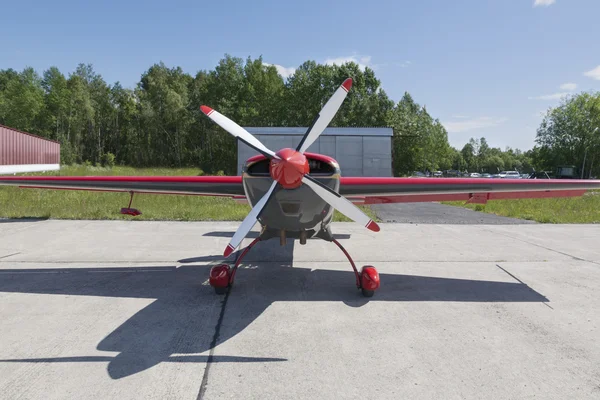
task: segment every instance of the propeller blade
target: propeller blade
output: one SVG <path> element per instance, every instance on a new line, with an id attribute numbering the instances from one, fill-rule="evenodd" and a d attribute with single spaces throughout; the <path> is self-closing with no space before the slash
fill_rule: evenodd
<path id="1" fill-rule="evenodd" d="M 275 153 L 262 144 L 258 139 L 236 123 L 208 106 L 203 105 L 200 107 L 202 112 L 228 132 L 259 152 L 268 157 L 278 158 Z"/>
<path id="2" fill-rule="evenodd" d="M 236 249 L 254 226 L 263 209 L 272 195 L 278 183 L 277 181 L 273 181 L 272 185 L 268 191 L 257 203 L 243 221 L 231 240 L 224 252 L 224 256 L 227 257 Z"/>
<path id="3" fill-rule="evenodd" d="M 312 124 L 308 129 L 306 133 L 296 150 L 303 153 L 312 145 L 329 124 L 339 109 L 352 86 L 352 78 L 347 78 L 340 86 L 328 101 L 320 112 L 316 117 Z"/>
<path id="4" fill-rule="evenodd" d="M 308 186 L 318 195 L 329 204 L 348 217 L 357 222 L 362 224 L 369 229 L 376 232 L 380 231 L 380 227 L 351 202 L 344 197 L 327 187 L 308 175 L 305 175 L 301 181 Z"/>

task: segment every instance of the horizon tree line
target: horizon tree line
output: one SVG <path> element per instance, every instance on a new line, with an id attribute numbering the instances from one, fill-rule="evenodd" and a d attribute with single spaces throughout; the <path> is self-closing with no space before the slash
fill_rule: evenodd
<path id="1" fill-rule="evenodd" d="M 459 150 L 449 145 L 447 131 L 438 119 L 431 116 L 424 106 L 419 105 L 407 91 L 397 104 L 388 97 L 372 69 L 367 67 L 363 70 L 354 62 L 341 65 L 324 65 L 308 60 L 285 80 L 273 66 L 263 64 L 262 58 L 245 60 L 225 55 L 212 70 L 201 70 L 192 76 L 178 67 L 169 68 L 161 62 L 145 71 L 133 89 L 124 88 L 119 82 L 110 85 L 88 64 L 80 64 L 67 77 L 55 66 L 40 74 L 31 67 L 19 72 L 12 69 L 0 70 L 0 124 L 61 142 L 61 160 L 62 164 L 85 163 L 108 165 L 118 164 L 139 167 L 199 167 L 206 173 L 236 174 L 236 143 L 234 137 L 207 119 L 198 108 L 202 104 L 209 105 L 243 126 L 309 126 L 314 117 L 345 78 L 352 77 L 354 86 L 329 126 L 385 126 L 393 128 L 392 153 L 394 175 L 399 176 L 418 171 L 452 170 L 487 172 L 509 169 L 527 170 L 548 168 L 551 164 L 580 162 L 584 151 L 590 170 L 596 170 L 600 161 L 596 155 L 600 149 L 600 132 L 590 133 L 587 126 L 598 126 L 600 98 L 597 94 L 584 94 L 574 97 L 556 109 L 549 110 L 537 133 L 537 146 L 530 150 L 490 148 L 484 138 L 473 138 Z"/>

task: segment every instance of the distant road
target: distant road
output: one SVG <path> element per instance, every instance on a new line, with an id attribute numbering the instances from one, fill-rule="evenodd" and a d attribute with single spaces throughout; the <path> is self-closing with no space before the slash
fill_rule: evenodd
<path id="1" fill-rule="evenodd" d="M 381 204 L 373 205 L 372 208 L 380 219 L 384 222 L 397 223 L 432 224 L 530 224 L 537 223 L 534 221 L 524 220 L 500 216 L 471 210 L 464 208 L 445 205 L 437 203 L 394 203 L 392 204 Z"/>

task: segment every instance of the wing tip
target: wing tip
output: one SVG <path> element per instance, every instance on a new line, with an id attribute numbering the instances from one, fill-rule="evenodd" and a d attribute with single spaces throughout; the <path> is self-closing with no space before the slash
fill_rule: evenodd
<path id="1" fill-rule="evenodd" d="M 380 228 L 378 224 L 371 220 L 370 220 L 368 224 L 365 226 L 370 230 L 375 232 L 379 232 L 380 230 Z"/>
<path id="2" fill-rule="evenodd" d="M 232 253 L 235 248 L 229 244 L 226 248 L 224 252 L 224 256 L 227 257 Z"/>
<path id="3" fill-rule="evenodd" d="M 353 82 L 352 78 L 347 78 L 342 84 L 341 86 L 348 92 L 349 92 L 352 86 Z"/>
<path id="4" fill-rule="evenodd" d="M 209 115 L 214 111 L 213 109 L 207 106 L 203 105 L 200 108 L 202 112 L 208 116 Z"/>

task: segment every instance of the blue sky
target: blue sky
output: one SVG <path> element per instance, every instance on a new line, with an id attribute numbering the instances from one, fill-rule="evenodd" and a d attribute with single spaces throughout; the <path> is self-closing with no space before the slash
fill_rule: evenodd
<path id="1" fill-rule="evenodd" d="M 535 132 L 542 119 L 540 112 L 558 104 L 561 94 L 600 89 L 600 24 L 596 21 L 600 11 L 599 0 L 521 0 L 319 1 L 309 0 L 288 2 L 274 1 L 255 2 L 247 1 L 209 2 L 187 1 L 120 1 L 85 2 L 66 0 L 47 2 L 35 0 L 28 2 L 5 2 L 2 7 L 4 17 L 0 29 L 0 69 L 33 67 L 40 73 L 54 64 L 65 73 L 71 73 L 79 62 L 90 63 L 110 83 L 118 82 L 132 88 L 151 64 L 163 61 L 169 66 L 180 66 L 191 75 L 202 69 L 212 69 L 226 53 L 244 58 L 263 56 L 263 61 L 281 66 L 281 72 L 289 71 L 309 59 L 322 63 L 352 60 L 374 68 L 387 94 L 396 102 L 407 91 L 448 129 L 450 143 L 459 149 L 471 137 L 485 136 L 491 146 L 529 149 L 534 145 Z"/>

